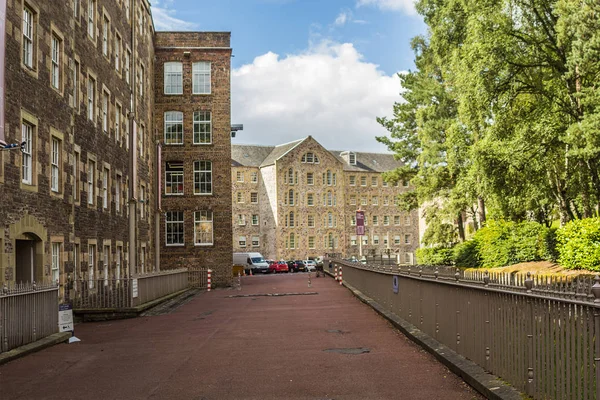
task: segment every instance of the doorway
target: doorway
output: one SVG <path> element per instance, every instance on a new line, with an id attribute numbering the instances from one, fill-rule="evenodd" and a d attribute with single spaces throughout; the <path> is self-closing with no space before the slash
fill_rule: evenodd
<path id="1" fill-rule="evenodd" d="M 43 242 L 33 235 L 29 235 L 32 239 L 17 239 L 15 242 L 15 283 L 20 284 L 36 282 L 40 282 L 42 278 L 42 269 L 40 253 L 43 254 Z"/>

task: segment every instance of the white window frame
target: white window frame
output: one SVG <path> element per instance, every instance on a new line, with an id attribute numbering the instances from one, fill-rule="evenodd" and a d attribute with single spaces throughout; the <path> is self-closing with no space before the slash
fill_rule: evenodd
<path id="1" fill-rule="evenodd" d="M 95 14 L 96 0 L 88 0 L 88 36 L 93 40 L 95 40 Z"/>
<path id="2" fill-rule="evenodd" d="M 109 93 L 104 90 L 103 89 L 102 96 L 102 127 L 104 132 L 108 134 L 108 124 L 109 102 Z"/>
<path id="3" fill-rule="evenodd" d="M 260 240 L 259 236 L 252 236 L 252 247 L 260 247 Z"/>
<path id="4" fill-rule="evenodd" d="M 210 111 L 195 111 L 193 117 L 193 143 L 203 145 L 208 144 L 212 144 L 212 116 Z"/>
<path id="5" fill-rule="evenodd" d="M 183 112 L 179 111 L 168 111 L 164 113 L 164 140 L 165 144 L 170 145 L 184 145 L 183 118 L 184 120 Z"/>
<path id="6" fill-rule="evenodd" d="M 60 90 L 61 81 L 60 76 L 60 62 L 61 42 L 60 38 L 53 33 L 51 40 L 51 79 L 52 87 L 57 90 Z"/>
<path id="7" fill-rule="evenodd" d="M 207 160 L 200 160 L 198 161 L 194 161 L 194 195 L 212 195 L 212 162 Z M 200 178 L 205 177 L 204 180 Z"/>
<path id="8" fill-rule="evenodd" d="M 117 34 L 115 34 L 115 46 L 114 50 L 115 60 L 115 69 L 116 71 L 120 71 L 120 61 L 121 45 L 122 41 L 121 37 Z"/>
<path id="9" fill-rule="evenodd" d="M 165 213 L 165 246 L 185 246 L 185 240 L 184 211 L 169 211 Z"/>
<path id="10" fill-rule="evenodd" d="M 258 181 L 258 173 L 254 171 L 252 172 L 251 173 L 251 183 L 257 183 Z"/>
<path id="11" fill-rule="evenodd" d="M 245 214 L 238 214 L 238 225 L 240 226 L 244 226 L 246 225 L 246 221 Z"/>
<path id="12" fill-rule="evenodd" d="M 212 246 L 214 243 L 214 234 L 213 219 L 213 215 L 212 211 L 205 210 L 201 211 L 194 211 L 194 242 L 195 246 Z M 210 230 L 206 232 L 201 232 L 200 239 L 198 230 L 201 229 L 203 224 Z"/>
<path id="13" fill-rule="evenodd" d="M 110 170 L 106 168 L 103 169 L 102 182 L 102 193 L 103 205 L 103 209 L 108 209 L 108 192 L 109 178 Z"/>
<path id="14" fill-rule="evenodd" d="M 121 184 L 122 178 L 120 175 L 116 175 L 115 190 L 115 210 L 118 214 L 121 210 L 121 199 L 120 201 L 121 195 Z"/>
<path id="15" fill-rule="evenodd" d="M 308 172 L 306 176 L 307 185 L 314 185 L 314 173 L 312 172 Z"/>
<path id="16" fill-rule="evenodd" d="M 28 7 L 24 5 L 23 12 L 23 24 L 22 28 L 23 34 L 23 43 L 22 47 L 23 59 L 23 63 L 29 68 L 33 69 L 35 60 L 34 59 L 34 50 L 35 20 L 35 16 L 33 11 Z"/>
<path id="17" fill-rule="evenodd" d="M 52 266 L 51 264 L 52 271 L 52 283 L 58 283 L 60 278 L 60 257 L 61 243 L 57 242 L 52 242 Z"/>
<path id="18" fill-rule="evenodd" d="M 88 75 L 87 93 L 88 99 L 88 119 L 95 123 L 95 100 L 96 82 L 94 78 Z"/>
<path id="19" fill-rule="evenodd" d="M 247 245 L 247 243 L 246 236 L 239 236 L 238 239 L 238 246 L 241 247 L 246 247 Z"/>
<path id="20" fill-rule="evenodd" d="M 212 87 L 211 86 L 211 62 L 195 62 L 192 66 L 192 73 L 193 89 L 192 94 L 211 94 Z"/>
<path id="21" fill-rule="evenodd" d="M 88 175 L 87 173 L 88 179 L 88 204 L 92 206 L 95 202 L 95 161 L 88 161 Z"/>
<path id="22" fill-rule="evenodd" d="M 250 195 L 250 203 L 254 204 L 258 204 L 258 192 L 251 192 Z"/>
<path id="23" fill-rule="evenodd" d="M 32 153 L 33 127 L 30 123 L 22 122 L 22 142 L 25 142 L 21 152 L 22 156 L 21 158 L 22 164 L 22 182 L 26 184 L 31 185 L 33 180 L 33 155 Z"/>
<path id="24" fill-rule="evenodd" d="M 259 215 L 257 214 L 252 214 L 252 220 L 251 224 L 254 226 L 258 226 L 259 224 Z"/>
<path id="25" fill-rule="evenodd" d="M 94 282 L 95 276 L 95 262 L 96 248 L 96 244 L 88 244 L 88 273 L 89 285 L 89 289 L 93 289 L 95 285 L 95 280 Z"/>
<path id="26" fill-rule="evenodd" d="M 102 254 L 103 258 L 103 271 L 104 285 L 108 287 L 109 275 L 110 253 L 110 245 L 104 245 Z"/>
<path id="27" fill-rule="evenodd" d="M 184 194 L 184 169 L 183 162 L 177 162 L 177 165 L 169 166 L 170 162 L 167 162 L 165 168 L 165 196 L 180 196 Z M 181 190 L 178 188 L 181 187 Z M 167 190 L 170 189 L 170 192 Z"/>
<path id="28" fill-rule="evenodd" d="M 171 61 L 164 63 L 164 95 L 183 95 L 183 66 L 182 62 Z"/>
<path id="29" fill-rule="evenodd" d="M 108 39 L 110 28 L 110 23 L 109 19 L 105 16 L 103 18 L 103 24 L 102 28 L 103 32 L 102 47 L 102 52 L 104 56 L 108 57 L 108 49 L 109 37 Z"/>
<path id="30" fill-rule="evenodd" d="M 244 183 L 244 175 L 242 171 L 236 171 L 236 182 Z"/>
<path id="31" fill-rule="evenodd" d="M 60 142 L 58 138 L 52 137 L 51 142 L 51 190 L 54 192 L 59 192 L 59 185 L 60 163 Z"/>

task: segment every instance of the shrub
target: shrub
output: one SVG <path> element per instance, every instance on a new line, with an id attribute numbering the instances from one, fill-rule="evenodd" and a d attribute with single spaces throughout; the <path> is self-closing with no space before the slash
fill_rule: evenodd
<path id="1" fill-rule="evenodd" d="M 589 218 L 587 219 L 575 220 L 568 223 L 556 231 L 557 249 L 559 256 L 558 261 L 564 267 L 570 269 L 584 269 L 600 271 L 600 218 Z"/>
<path id="2" fill-rule="evenodd" d="M 434 265 L 445 266 L 453 264 L 453 248 L 437 247 L 431 247 L 429 248 L 421 248 L 417 249 L 416 253 L 417 263 L 424 265 Z"/>
<path id="3" fill-rule="evenodd" d="M 545 260 L 553 262 L 557 262 L 559 256 L 557 249 L 557 238 L 556 234 L 557 230 L 556 228 L 550 228 L 546 230 L 544 235 L 540 257 Z"/>
<path id="4" fill-rule="evenodd" d="M 453 255 L 455 264 L 460 267 L 471 268 L 478 268 L 480 265 L 480 259 L 478 246 L 476 240 L 467 240 L 469 241 L 462 242 L 456 245 L 453 250 L 454 254 Z"/>

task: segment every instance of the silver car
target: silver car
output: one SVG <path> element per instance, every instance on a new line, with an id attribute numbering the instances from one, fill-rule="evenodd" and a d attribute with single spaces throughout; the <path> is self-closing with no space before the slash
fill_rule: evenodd
<path id="1" fill-rule="evenodd" d="M 306 267 L 306 270 L 309 272 L 316 271 L 316 262 L 313 260 L 305 260 L 303 261 Z"/>

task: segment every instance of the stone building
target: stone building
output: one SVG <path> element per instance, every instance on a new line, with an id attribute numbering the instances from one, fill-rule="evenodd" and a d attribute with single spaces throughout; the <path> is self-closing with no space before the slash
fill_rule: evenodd
<path id="1" fill-rule="evenodd" d="M 232 203 L 233 247 L 235 252 L 256 251 L 271 259 L 302 259 L 321 256 L 327 253 L 339 253 L 343 256 L 355 256 L 373 254 L 387 254 L 396 255 L 402 263 L 413 263 L 415 250 L 418 246 L 418 220 L 416 212 L 407 213 L 399 210 L 397 206 L 396 195 L 411 188 L 402 184 L 389 184 L 382 179 L 382 173 L 396 168 L 402 165 L 390 154 L 370 153 L 347 151 L 335 151 L 324 149 L 312 136 L 277 146 L 232 145 Z M 359 208 L 365 212 L 365 236 L 359 237 L 356 233 L 356 212 Z"/>
<path id="2" fill-rule="evenodd" d="M 0 40 L 0 53 L 5 52 L 0 70 L 4 91 L 0 101 L 0 143 L 24 143 L 23 150 L 0 151 L 0 283 L 59 281 L 62 286 L 68 277 L 91 281 L 145 273 L 176 266 L 167 255 L 164 263 L 160 264 L 159 252 L 166 240 L 163 211 L 160 204 L 165 163 L 160 160 L 161 143 L 169 161 L 213 160 L 213 178 L 212 197 L 202 197 L 192 205 L 184 195 L 179 202 L 165 197 L 166 206 L 179 210 L 213 210 L 213 221 L 230 221 L 230 196 L 225 179 L 222 186 L 215 181 L 215 175 L 230 176 L 229 109 L 229 51 L 229 34 L 190 33 L 182 34 L 155 33 L 149 1 L 145 0 L 71 0 L 58 2 L 43 0 L 0 1 L 6 9 L 6 20 L 0 19 L 6 34 Z M 180 158 L 170 153 L 171 143 L 163 143 L 173 135 L 164 133 L 163 110 L 183 111 L 191 133 L 192 103 L 201 105 L 199 111 L 212 111 L 214 145 L 203 147 L 193 158 L 191 149 L 184 145 Z M 205 95 L 196 101 L 193 96 L 165 96 L 163 90 L 164 62 L 185 59 L 184 90 L 192 88 L 192 61 L 204 61 L 203 85 L 215 87 L 214 94 Z M 204 251 L 221 251 L 219 246 L 231 246 L 231 230 L 214 231 L 214 245 Z M 229 271 L 231 258 L 211 267 Z M 205 253 L 191 252 L 192 256 L 209 262 L 214 260 Z M 215 47 L 216 54 L 197 48 Z"/>

